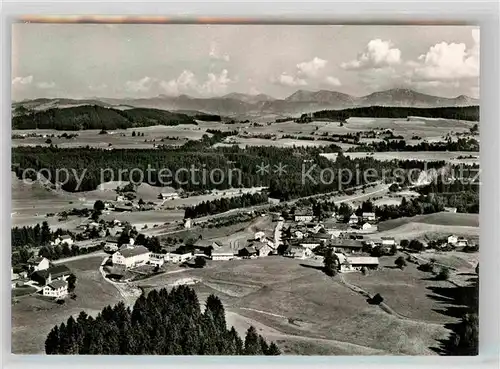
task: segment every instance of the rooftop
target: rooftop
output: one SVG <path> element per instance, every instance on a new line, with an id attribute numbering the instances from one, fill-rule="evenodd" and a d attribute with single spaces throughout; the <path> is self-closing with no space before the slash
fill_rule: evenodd
<path id="1" fill-rule="evenodd" d="M 349 239 L 335 239 L 330 242 L 330 246 L 337 247 L 342 247 L 361 248 L 363 246 L 361 241 Z"/>
<path id="2" fill-rule="evenodd" d="M 33 273 L 38 275 L 44 278 L 44 279 L 48 278 L 49 274 L 51 274 L 52 278 L 56 278 L 63 275 L 67 275 L 71 274 L 71 270 L 65 265 L 64 264 L 60 264 L 51 267 L 45 270 L 37 271 Z"/>
<path id="3" fill-rule="evenodd" d="M 57 289 L 62 288 L 67 286 L 67 282 L 63 280 L 58 280 L 54 281 L 47 285 L 53 289 Z"/>
<path id="4" fill-rule="evenodd" d="M 142 246 L 136 246 L 136 247 L 124 249 L 124 250 L 119 251 L 121 255 L 125 257 L 126 258 L 144 254 L 149 253 L 149 251 L 146 247 Z"/>
<path id="5" fill-rule="evenodd" d="M 349 257 L 345 260 L 350 264 L 361 265 L 361 264 L 370 265 L 378 265 L 379 263 L 379 259 L 376 257 Z"/>

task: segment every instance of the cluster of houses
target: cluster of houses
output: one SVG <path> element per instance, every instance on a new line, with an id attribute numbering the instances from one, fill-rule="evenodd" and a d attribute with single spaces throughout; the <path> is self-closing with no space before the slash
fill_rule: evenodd
<path id="1" fill-rule="evenodd" d="M 28 275 L 30 279 L 38 284 L 41 288 L 43 296 L 52 297 L 56 299 L 62 299 L 68 295 L 68 284 L 67 280 L 72 273 L 70 269 L 64 264 L 53 265 L 47 258 L 39 256 L 40 257 L 31 257 L 28 261 L 28 270 L 25 274 L 25 278 Z"/>

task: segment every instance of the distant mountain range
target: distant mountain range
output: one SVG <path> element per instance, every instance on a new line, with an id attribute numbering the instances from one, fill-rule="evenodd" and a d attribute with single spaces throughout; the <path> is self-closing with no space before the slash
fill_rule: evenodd
<path id="1" fill-rule="evenodd" d="M 283 115 L 294 115 L 321 110 L 373 106 L 417 107 L 424 108 L 479 105 L 479 100 L 463 95 L 452 98 L 439 97 L 421 93 L 408 89 L 397 88 L 383 91 L 375 92 L 365 96 L 357 97 L 334 91 L 325 90 L 315 91 L 299 90 L 284 99 L 277 99 L 264 94 L 253 95 L 240 93 L 231 93 L 220 97 L 198 98 L 185 95 L 174 97 L 163 95 L 147 98 L 126 99 L 108 98 L 96 98 L 80 100 L 64 99 L 37 99 L 13 103 L 13 108 L 23 107 L 32 110 L 43 110 L 91 104 L 118 109 L 127 109 L 134 107 L 153 108 L 172 111 L 192 111 L 229 116 L 236 116 L 266 114 Z"/>

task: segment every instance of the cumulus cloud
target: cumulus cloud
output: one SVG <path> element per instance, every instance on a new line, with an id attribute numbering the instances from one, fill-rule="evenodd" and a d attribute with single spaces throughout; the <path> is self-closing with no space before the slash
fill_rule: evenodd
<path id="1" fill-rule="evenodd" d="M 184 70 L 178 77 L 169 81 L 161 81 L 160 86 L 167 95 L 175 96 L 184 93 L 190 93 L 194 92 L 203 95 L 215 95 L 225 93 L 229 85 L 234 82 L 229 76 L 228 69 L 223 69 L 220 74 L 210 73 L 207 75 L 207 79 L 203 82 L 199 82 L 194 73 L 188 70 Z"/>
<path id="2" fill-rule="evenodd" d="M 227 54 L 221 53 L 218 48 L 218 46 L 216 43 L 212 43 L 210 48 L 209 55 L 210 58 L 216 60 L 220 60 L 228 62 L 230 60 L 230 56 Z"/>
<path id="3" fill-rule="evenodd" d="M 304 79 L 284 73 L 282 73 L 279 77 L 274 80 L 275 83 L 280 85 L 289 87 L 296 86 L 303 86 L 307 85 L 307 83 Z"/>
<path id="4" fill-rule="evenodd" d="M 336 87 L 341 86 L 341 83 L 339 79 L 335 77 L 331 76 L 328 76 L 325 80 L 325 82 L 327 85 Z"/>
<path id="5" fill-rule="evenodd" d="M 153 78 L 146 76 L 136 81 L 128 81 L 125 83 L 125 87 L 128 91 L 135 92 L 146 92 L 150 90 L 153 84 L 154 80 Z"/>
<path id="6" fill-rule="evenodd" d="M 32 83 L 33 81 L 33 76 L 31 75 L 24 77 L 19 77 L 19 76 L 12 79 L 12 85 L 28 85 Z"/>
<path id="7" fill-rule="evenodd" d="M 399 49 L 392 47 L 394 46 L 391 41 L 384 41 L 380 39 L 374 39 L 368 43 L 363 52 L 359 53 L 356 59 L 341 64 L 341 68 L 348 70 L 375 69 L 396 65 L 401 63 L 401 52 Z"/>
<path id="8" fill-rule="evenodd" d="M 456 80 L 479 77 L 480 64 L 479 59 L 479 35 L 478 30 L 474 30 L 473 33 L 474 44 L 472 48 L 468 49 L 464 43 L 452 43 L 442 42 L 430 47 L 426 54 L 419 55 L 418 62 L 414 63 L 414 70 L 412 71 L 413 79 L 426 81 L 433 80 Z"/>
<path id="9" fill-rule="evenodd" d="M 299 63 L 296 65 L 297 71 L 297 77 L 313 78 L 317 77 L 320 70 L 326 67 L 327 61 L 317 57 L 314 57 L 311 61 Z"/>
<path id="10" fill-rule="evenodd" d="M 37 87 L 41 89 L 51 89 L 55 87 L 57 85 L 52 81 L 50 82 L 41 82 L 37 83 Z"/>

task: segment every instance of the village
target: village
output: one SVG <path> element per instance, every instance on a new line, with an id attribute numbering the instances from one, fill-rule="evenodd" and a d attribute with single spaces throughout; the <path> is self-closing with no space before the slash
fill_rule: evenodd
<path id="1" fill-rule="evenodd" d="M 181 243 L 168 244 L 142 234 L 133 227 L 116 219 L 111 221 L 95 221 L 90 218 L 79 227 L 81 234 L 59 234 L 49 243 L 54 247 L 78 250 L 77 255 L 66 259 L 105 256 L 100 266 L 104 277 L 116 283 L 126 283 L 144 279 L 166 272 L 168 266 L 202 268 L 209 262 L 264 258 L 270 256 L 313 261 L 320 266 L 328 249 L 334 255 L 337 273 L 359 272 L 365 274 L 370 270 L 378 270 L 381 256 L 401 253 L 409 261 L 418 263 L 418 259 L 411 255 L 430 250 L 441 252 L 469 249 L 477 250 L 476 242 L 453 234 L 426 242 L 419 240 L 398 239 L 394 237 L 378 236 L 378 220 L 374 212 L 352 212 L 348 219 L 334 211 L 327 214 L 314 215 L 311 206 L 294 209 L 292 214 L 285 212 L 259 212 L 254 218 L 268 217 L 270 220 L 263 229 L 256 228 L 247 238 L 236 241 L 206 238 L 191 239 Z M 50 255 L 42 248 L 25 263 L 17 266 L 16 274 L 11 267 L 11 284 L 13 291 L 27 290 L 59 302 L 72 296 L 76 281 L 72 272 L 64 263 L 64 259 L 50 261 Z M 196 220 L 186 218 L 181 228 L 187 231 L 197 227 Z M 110 202 L 103 202 L 103 210 L 114 209 Z M 178 197 L 178 193 L 166 195 L 160 194 L 161 198 Z"/>

